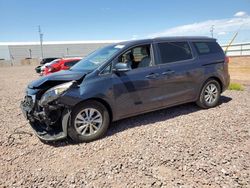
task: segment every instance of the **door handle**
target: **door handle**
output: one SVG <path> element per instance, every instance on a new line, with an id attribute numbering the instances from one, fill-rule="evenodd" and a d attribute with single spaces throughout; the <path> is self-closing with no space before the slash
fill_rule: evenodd
<path id="1" fill-rule="evenodd" d="M 168 70 L 164 72 L 163 71 L 162 75 L 167 75 L 174 74 L 176 72 L 172 70 Z"/>
<path id="2" fill-rule="evenodd" d="M 151 79 L 155 79 L 159 77 L 160 75 L 157 73 L 152 73 L 148 75 L 147 74 L 146 78 Z"/>

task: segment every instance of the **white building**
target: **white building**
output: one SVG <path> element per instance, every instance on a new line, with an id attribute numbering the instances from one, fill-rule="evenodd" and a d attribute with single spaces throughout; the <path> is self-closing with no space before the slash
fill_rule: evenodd
<path id="1" fill-rule="evenodd" d="M 223 50 L 226 50 L 227 49 L 227 55 L 230 56 L 250 56 L 250 42 L 245 42 L 247 43 L 235 43 L 229 46 L 231 47 L 228 47 L 228 50 L 227 47 L 229 45 L 222 45 Z"/>
<path id="2" fill-rule="evenodd" d="M 106 45 L 118 42 L 120 41 L 108 40 L 110 41 L 70 41 L 48 42 L 43 42 L 43 58 L 50 57 L 67 57 L 76 56 L 83 57 L 95 50 Z M 11 60 L 15 62 L 18 62 L 23 59 L 28 58 L 35 58 L 39 59 L 42 57 L 40 43 L 38 42 L 0 42 L 0 60 L 7 60 L 7 61 Z M 230 56 L 239 56 L 250 55 L 250 43 L 243 43 L 239 44 L 234 44 L 229 47 L 227 55 Z M 221 45 L 224 50 L 226 49 L 226 45 Z"/>
<path id="3" fill-rule="evenodd" d="M 101 47 L 114 43 L 118 42 L 120 41 L 61 41 L 59 42 L 44 42 L 43 45 L 43 56 L 44 58 L 49 57 L 57 57 L 78 56 L 83 57 L 90 53 L 91 52 Z M 12 60 L 19 61 L 26 58 L 40 58 L 42 57 L 40 43 L 38 42 L 0 42 L 0 59 L 8 60 Z"/>

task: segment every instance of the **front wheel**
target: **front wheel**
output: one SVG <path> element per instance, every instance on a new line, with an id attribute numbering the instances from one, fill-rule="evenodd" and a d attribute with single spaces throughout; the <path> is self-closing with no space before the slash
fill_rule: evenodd
<path id="1" fill-rule="evenodd" d="M 68 133 L 69 135 L 74 141 L 79 142 L 88 142 L 99 139 L 100 138 L 105 134 L 108 128 L 110 121 L 109 113 L 104 105 L 96 101 L 87 101 L 79 105 L 72 111 L 70 124 L 68 128 Z"/>
<path id="2" fill-rule="evenodd" d="M 199 99 L 196 101 L 197 105 L 203 108 L 210 108 L 214 107 L 218 105 L 221 93 L 221 89 L 220 85 L 217 80 L 211 79 L 204 84 L 204 85 L 200 93 Z"/>

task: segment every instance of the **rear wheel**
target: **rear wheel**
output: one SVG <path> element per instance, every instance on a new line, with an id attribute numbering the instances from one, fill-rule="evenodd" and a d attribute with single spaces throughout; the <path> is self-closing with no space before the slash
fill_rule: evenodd
<path id="1" fill-rule="evenodd" d="M 71 120 L 70 124 L 68 128 L 68 133 L 69 135 L 74 141 L 79 142 L 88 142 L 101 138 L 106 132 L 108 128 L 110 121 L 109 113 L 104 105 L 96 101 L 87 101 L 79 105 L 72 111 Z"/>
<path id="2" fill-rule="evenodd" d="M 211 79 L 204 84 L 204 85 L 202 89 L 198 100 L 196 101 L 197 105 L 203 108 L 210 108 L 214 107 L 218 105 L 221 93 L 221 89 L 220 85 L 217 80 Z"/>

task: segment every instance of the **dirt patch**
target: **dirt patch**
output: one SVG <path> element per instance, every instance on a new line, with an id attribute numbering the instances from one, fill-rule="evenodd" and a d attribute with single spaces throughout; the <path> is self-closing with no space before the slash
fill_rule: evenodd
<path id="1" fill-rule="evenodd" d="M 22 60 L 21 61 L 21 65 L 31 65 L 36 66 L 34 65 L 39 65 L 39 60 L 37 59 L 24 59 Z"/>
<path id="2" fill-rule="evenodd" d="M 246 85 L 250 85 L 250 57 L 230 57 L 229 70 L 231 78 L 231 81 L 234 82 L 241 83 Z"/>
<path id="3" fill-rule="evenodd" d="M 233 187 L 246 187 L 250 185 L 250 153 L 250 116 L 250 106 L 249 89 L 242 92 L 232 91 L 226 91 L 223 95 L 221 103 L 218 107 L 203 111 L 194 104 L 187 104 L 123 120 L 112 124 L 106 137 L 97 141 L 85 144 L 73 144 L 68 141 L 57 142 L 51 145 L 44 144 L 36 137 L 21 113 L 19 106 L 20 102 L 24 95 L 24 89 L 29 82 L 38 77 L 32 66 L 0 68 L 0 163 L 1 167 L 0 180 L 0 187 L 112 187 Z"/>

